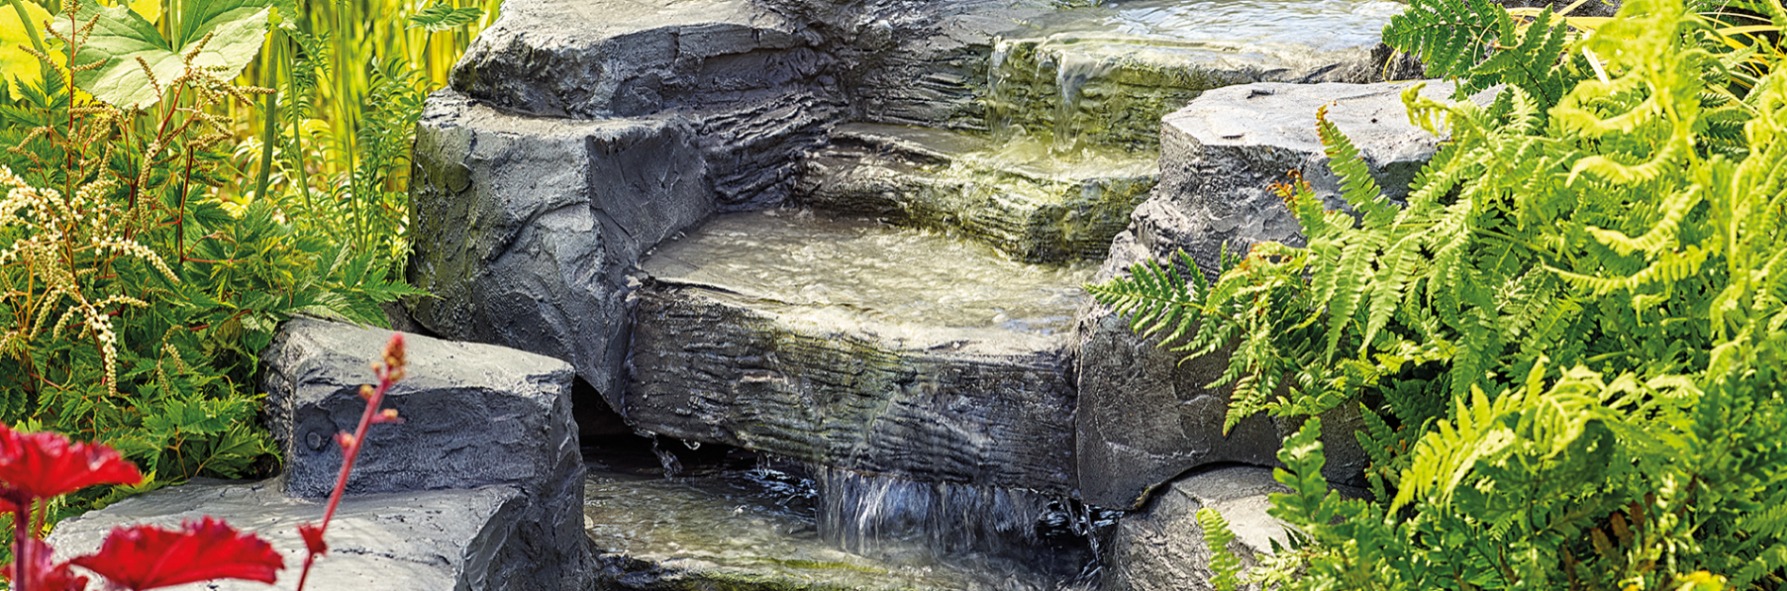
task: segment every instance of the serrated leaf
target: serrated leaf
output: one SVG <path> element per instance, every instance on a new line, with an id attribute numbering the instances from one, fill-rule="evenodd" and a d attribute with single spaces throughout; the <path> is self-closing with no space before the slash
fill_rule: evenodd
<path id="1" fill-rule="evenodd" d="M 191 62 L 194 67 L 217 69 L 216 76 L 226 79 L 234 77 L 255 57 L 264 42 L 272 0 L 192 0 L 180 19 L 181 27 L 173 39 L 164 38 L 153 24 L 126 6 L 103 7 L 96 4 L 83 5 L 76 19 L 82 22 L 97 18 L 91 34 L 83 46 L 80 61 L 86 63 L 103 60 L 104 66 L 76 73 L 76 84 L 99 100 L 124 108 L 148 108 L 159 100 L 159 94 L 142 64 L 146 63 L 156 83 L 165 84 L 186 72 L 185 55 L 199 49 Z M 66 34 L 67 23 L 58 23 L 58 30 Z"/>
<path id="2" fill-rule="evenodd" d="M 476 7 L 468 7 L 456 8 L 439 1 L 430 4 L 408 19 L 408 25 L 412 28 L 424 28 L 430 31 L 443 31 L 467 25 L 472 23 L 482 16 L 482 10 Z"/>

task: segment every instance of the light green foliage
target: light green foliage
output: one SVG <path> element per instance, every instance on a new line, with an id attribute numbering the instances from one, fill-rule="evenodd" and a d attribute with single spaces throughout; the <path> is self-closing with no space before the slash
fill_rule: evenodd
<path id="1" fill-rule="evenodd" d="M 483 11 L 476 7 L 454 7 L 447 3 L 436 1 L 430 3 L 408 19 L 409 27 L 421 27 L 433 32 L 447 31 L 473 23 L 483 15 Z"/>
<path id="2" fill-rule="evenodd" d="M 1525 68 L 1467 60 L 1451 27 L 1470 23 L 1434 18 L 1427 32 L 1404 30 L 1401 49 L 1432 46 L 1425 55 L 1439 72 L 1506 83 L 1491 104 L 1445 103 L 1405 94 L 1412 121 L 1451 138 L 1416 179 L 1401 207 L 1384 200 L 1355 149 L 1325 118 L 1317 125 L 1351 211 L 1327 211 L 1305 185 L 1281 191 L 1305 230 L 1307 247 L 1259 243 L 1206 290 L 1145 266 L 1093 293 L 1108 304 L 1145 296 L 1162 305 L 1125 307 L 1135 325 L 1183 331 L 1171 344 L 1196 354 L 1234 347 L 1222 384 L 1235 384 L 1230 422 L 1264 409 L 1292 419 L 1343 405 L 1363 405 L 1374 502 L 1339 499 L 1320 479 L 1320 444 L 1309 426 L 1286 442 L 1281 480 L 1295 492 L 1274 500 L 1274 514 L 1296 528 L 1295 544 L 1243 578 L 1296 589 L 1777 589 L 1787 583 L 1787 419 L 1781 385 L 1787 330 L 1787 76 L 1768 68 L 1748 82 L 1737 66 L 1755 57 L 1678 0 L 1632 0 L 1587 38 L 1538 42 Z M 1439 0 L 1431 11 L 1501 23 L 1465 0 Z"/>
<path id="3" fill-rule="evenodd" d="M 1240 559 L 1228 549 L 1236 537 L 1230 529 L 1226 520 L 1214 509 L 1203 507 L 1196 512 L 1195 518 L 1202 532 L 1205 544 L 1213 550 L 1209 565 L 1212 572 L 1209 584 L 1219 591 L 1234 591 L 1239 585 L 1238 577 L 1242 569 Z"/>
<path id="4" fill-rule="evenodd" d="M 247 182 L 230 169 L 222 149 L 230 122 L 207 111 L 223 101 L 244 100 L 255 90 L 232 86 L 190 51 L 180 57 L 181 70 L 149 87 L 157 94 L 127 110 L 80 96 L 69 87 L 93 63 L 85 45 L 103 30 L 97 26 L 52 30 L 53 55 L 73 55 L 76 64 L 46 64 L 55 75 L 19 88 L 19 98 L 0 97 L 0 173 L 0 384 L 0 421 L 30 429 L 49 429 L 114 446 L 162 483 L 202 474 L 229 477 L 264 474 L 272 461 L 269 435 L 259 426 L 258 355 L 270 341 L 277 323 L 294 313 L 307 312 L 375 323 L 384 322 L 378 304 L 415 291 L 386 277 L 375 257 L 355 254 L 325 236 L 299 231 L 270 200 L 231 211 L 217 198 L 221 188 Z M 190 31 L 213 30 L 221 4 L 196 2 L 175 17 Z M 60 509 L 78 510 L 110 496 L 96 490 Z M 107 11 L 97 19 L 136 17 Z"/>
<path id="5" fill-rule="evenodd" d="M 265 37 L 270 0 L 191 0 L 171 37 L 165 39 L 154 23 L 149 22 L 125 5 L 103 6 L 93 0 L 81 4 L 77 13 L 56 17 L 57 32 L 66 37 L 76 27 L 92 27 L 77 59 L 78 65 L 104 61 L 101 67 L 75 72 L 75 84 L 101 101 L 123 108 L 150 108 L 163 93 L 179 87 L 170 83 L 191 67 L 208 69 L 210 75 L 226 80 L 241 71 L 259 51 Z"/>

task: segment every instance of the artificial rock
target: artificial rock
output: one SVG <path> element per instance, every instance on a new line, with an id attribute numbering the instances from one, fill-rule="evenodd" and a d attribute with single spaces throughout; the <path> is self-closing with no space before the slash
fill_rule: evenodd
<path id="1" fill-rule="evenodd" d="M 1298 224 L 1269 185 L 1288 180 L 1287 171 L 1297 171 L 1323 199 L 1338 206 L 1339 181 L 1332 175 L 1315 129 L 1316 109 L 1328 105 L 1328 118 L 1358 146 L 1372 173 L 1393 200 L 1405 194 L 1408 184 L 1437 148 L 1439 139 L 1409 123 L 1400 93 L 1417 83 L 1311 84 L 1261 83 L 1213 89 L 1167 117 L 1162 127 L 1161 177 L 1151 196 L 1136 209 L 1129 227 L 1116 237 L 1097 279 L 1112 278 L 1142 260 L 1163 258 L 1183 248 L 1213 277 L 1221 248 L 1243 253 L 1250 243 L 1269 240 L 1297 242 Z M 1103 506 L 1135 507 L 1152 487 L 1197 466 L 1221 462 L 1271 465 L 1280 438 L 1297 427 L 1252 417 L 1224 436 L 1220 428 L 1227 411 L 1228 388 L 1207 389 L 1227 365 L 1226 355 L 1212 355 L 1180 364 L 1181 356 L 1137 336 L 1107 307 L 1090 305 L 1081 316 L 1077 340 L 1079 408 L 1077 454 L 1079 482 L 1086 501 Z M 1356 411 L 1342 409 L 1324 418 L 1325 438 L 1331 446 L 1327 477 L 1341 482 L 1358 484 L 1366 458 L 1350 433 L 1361 423 Z M 1427 83 L 1427 96 L 1443 97 L 1451 91 L 1446 83 Z M 1137 409 L 1170 409 L 1174 412 L 1142 412 Z"/>
<path id="2" fill-rule="evenodd" d="M 1272 548 L 1273 542 L 1283 544 L 1289 540 L 1282 525 L 1268 514 L 1269 494 L 1289 490 L 1273 480 L 1271 468 L 1226 466 L 1189 475 L 1163 486 L 1141 511 L 1122 517 L 1107 546 L 1106 568 L 1099 591 L 1211 591 L 1211 553 L 1195 514 L 1205 507 L 1220 513 L 1236 538 L 1228 547 L 1249 567 Z"/>
<path id="3" fill-rule="evenodd" d="M 667 244 L 642 265 L 649 278 L 638 294 L 629 392 L 618 410 L 637 428 L 686 440 L 729 444 L 826 465 L 940 481 L 1064 491 L 1070 486 L 1073 399 L 1064 347 L 1086 269 L 1037 267 L 1005 260 L 983 245 L 858 221 L 788 215 L 739 214 L 717 217 L 685 239 Z"/>
<path id="4" fill-rule="evenodd" d="M 365 591 L 530 591 L 545 589 L 576 589 L 576 582 L 562 579 L 563 571 L 529 553 L 558 551 L 533 546 L 523 539 L 528 501 L 520 489 L 505 484 L 469 489 L 423 491 L 356 496 L 342 502 L 326 535 L 329 553 L 315 563 L 307 588 Z M 102 509 L 60 522 L 48 539 L 62 558 L 95 552 L 113 527 L 138 525 L 172 527 L 207 516 L 222 519 L 239 530 L 255 533 L 271 543 L 284 559 L 285 569 L 272 589 L 295 589 L 306 547 L 297 530 L 300 524 L 321 522 L 323 503 L 287 497 L 277 479 L 254 483 L 197 481 L 126 499 Z M 220 581 L 187 587 L 221 591 L 265 590 L 268 585 L 241 581 Z"/>
<path id="5" fill-rule="evenodd" d="M 1155 183 L 1155 163 L 1151 155 L 1135 155 L 1115 150 L 1082 150 L 1070 156 L 1055 156 L 1046 144 L 1023 140 L 996 142 L 979 135 L 915 127 L 849 123 L 834 130 L 831 144 L 809 157 L 797 196 L 801 205 L 873 216 L 899 225 L 962 232 L 996 248 L 1015 259 L 1034 262 L 1060 262 L 1102 259 L 1112 237 L 1128 223 L 1129 214 Z"/>
<path id="6" fill-rule="evenodd" d="M 511 349 L 406 335 L 407 374 L 387 392 L 384 407 L 396 410 L 404 422 L 370 428 L 346 491 L 351 495 L 506 486 L 520 493 L 519 507 L 505 515 L 513 542 L 525 548 L 536 577 L 571 584 L 581 581 L 588 563 L 579 508 L 584 470 L 571 405 L 572 369 L 561 361 Z M 328 497 L 342 462 L 334 434 L 354 431 L 365 406 L 358 388 L 373 380 L 368 366 L 380 355 L 392 332 L 301 318 L 287 322 L 263 355 L 269 426 L 284 455 L 283 493 L 311 501 Z"/>
<path id="7" fill-rule="evenodd" d="M 445 90 L 432 97 L 418 126 L 412 199 L 415 239 L 409 279 L 432 296 L 410 302 L 415 320 L 446 338 L 500 344 L 569 361 L 595 390 L 616 404 L 625 355 L 628 276 L 643 251 L 710 214 L 715 207 L 692 123 L 678 116 L 584 121 L 514 115 Z"/>

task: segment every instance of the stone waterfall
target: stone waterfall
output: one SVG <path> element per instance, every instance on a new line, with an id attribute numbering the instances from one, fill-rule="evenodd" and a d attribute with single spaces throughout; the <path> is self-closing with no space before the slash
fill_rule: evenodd
<path id="1" fill-rule="evenodd" d="M 553 385 L 577 407 L 587 471 L 581 495 L 525 496 L 533 514 L 560 515 L 564 502 L 579 503 L 591 554 L 541 548 L 544 533 L 440 550 L 455 589 L 561 589 L 466 556 L 566 565 L 588 560 L 586 589 L 791 589 L 1160 590 L 1205 588 L 1204 550 L 1191 514 L 1206 505 L 1226 514 L 1251 552 L 1283 537 L 1263 511 L 1282 425 L 1257 417 L 1222 435 L 1226 393 L 1204 389 L 1222 360 L 1183 363 L 1132 335 L 1080 289 L 1144 258 L 1186 247 L 1208 264 L 1222 243 L 1296 239 L 1295 222 L 1265 187 L 1295 169 L 1330 198 L 1336 191 L 1312 127 L 1318 106 L 1355 139 L 1385 186 L 1403 186 L 1437 143 L 1407 123 L 1398 98 L 1411 67 L 1378 44 L 1378 30 L 1401 5 L 1375 0 L 1116 0 L 1098 5 L 1056 0 L 507 0 L 502 18 L 472 45 L 448 88 L 431 97 L 415 143 L 412 281 L 435 296 L 410 303 L 413 321 L 441 338 L 499 345 L 565 361 L 576 375 Z M 1330 422 L 1331 481 L 1354 482 L 1362 459 L 1341 415 Z M 76 522 L 69 536 L 180 504 L 153 496 Z M 360 588 L 433 588 L 364 580 Z M 288 447 L 291 470 L 313 460 Z"/>

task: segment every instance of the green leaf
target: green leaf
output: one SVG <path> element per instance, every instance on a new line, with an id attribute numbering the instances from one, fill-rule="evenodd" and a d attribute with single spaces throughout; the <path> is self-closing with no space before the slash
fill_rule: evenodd
<path id="1" fill-rule="evenodd" d="M 424 28 L 432 32 L 444 31 L 473 23 L 483 15 L 482 10 L 476 7 L 455 8 L 445 3 L 436 1 L 431 3 L 416 14 L 409 17 L 408 22 L 411 28 Z"/>
<path id="2" fill-rule="evenodd" d="M 256 55 L 264 42 L 272 0 L 193 0 L 187 4 L 180 19 L 181 27 L 173 39 L 164 38 L 154 25 L 125 6 L 102 7 L 97 4 L 82 4 L 77 21 L 97 20 L 77 59 L 83 63 L 104 60 L 104 66 L 76 73 L 76 85 L 102 101 L 125 108 L 146 108 L 161 100 L 157 86 L 166 84 L 187 72 L 186 55 L 192 54 L 192 67 L 213 69 L 213 75 L 226 80 L 238 74 Z M 66 35 L 68 24 L 58 23 L 58 30 Z"/>

